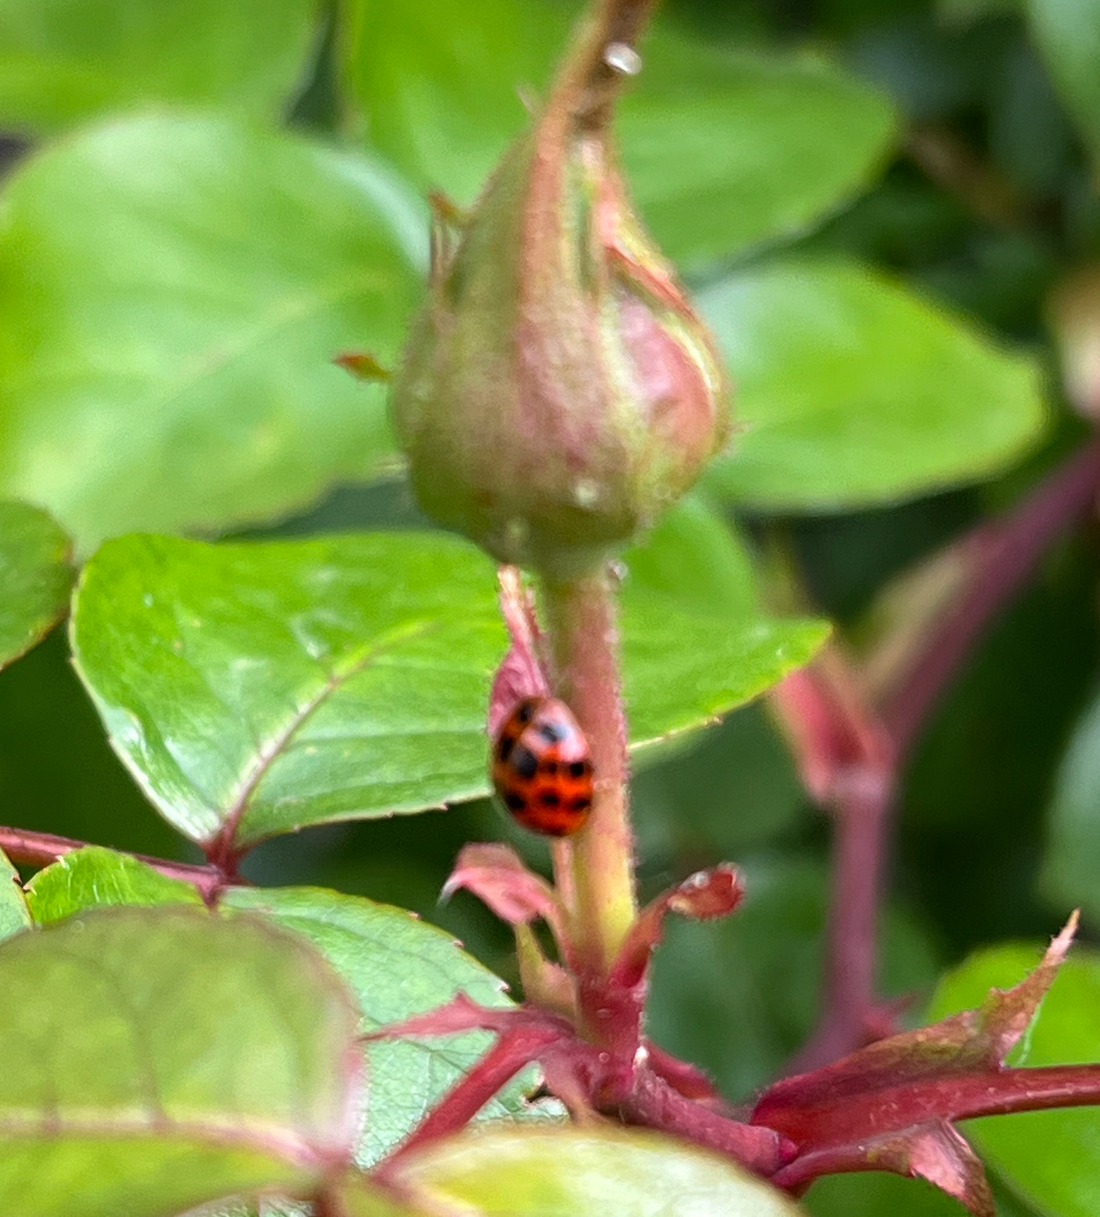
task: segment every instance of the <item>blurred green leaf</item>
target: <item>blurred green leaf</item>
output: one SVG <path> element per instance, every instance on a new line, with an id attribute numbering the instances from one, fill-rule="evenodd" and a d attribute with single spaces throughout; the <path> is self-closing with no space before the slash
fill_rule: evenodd
<path id="1" fill-rule="evenodd" d="M 108 837 L 116 847 L 158 856 L 173 856 L 184 845 L 177 833 L 158 817 L 110 748 L 100 718 L 72 667 L 66 631 L 56 630 L 26 656 L 4 671 L 0 684 L 0 784 L 4 809 L 0 817 L 23 828 L 53 833 L 84 841 Z"/>
<path id="2" fill-rule="evenodd" d="M 756 243 L 801 233 L 867 186 L 882 168 L 896 137 L 896 117 L 887 97 L 821 58 L 740 53 L 730 54 L 658 31 L 642 47 L 646 63 L 637 87 L 624 98 L 619 129 L 629 184 L 647 224 L 667 254 L 690 268 L 728 256 Z"/>
<path id="3" fill-rule="evenodd" d="M 0 501 L 0 668 L 23 654 L 43 637 L 62 616 L 67 606 L 74 575 L 70 560 L 71 545 L 66 534 L 46 512 L 29 504 L 16 501 Z"/>
<path id="4" fill-rule="evenodd" d="M 348 0 L 350 35 L 347 39 L 349 85 L 360 107 L 369 140 L 423 188 L 444 190 L 462 204 L 472 202 L 509 141 L 522 130 L 528 117 L 522 98 L 538 99 L 567 36 L 571 17 L 579 11 L 580 3 L 556 4 L 543 0 L 480 0 L 475 7 L 461 0 L 408 0 L 399 6 L 367 0 Z"/>
<path id="5" fill-rule="evenodd" d="M 191 884 L 165 876 L 133 856 L 97 846 L 88 846 L 61 857 L 58 861 L 35 874 L 27 886 L 27 902 L 34 919 L 38 924 L 48 924 L 89 908 L 117 906 L 149 906 L 184 903 L 202 905 L 198 890 Z"/>
<path id="6" fill-rule="evenodd" d="M 1060 766 L 1049 808 L 1042 886 L 1057 906 L 1080 906 L 1090 921 L 1100 923 L 1100 696 L 1098 692 L 1078 721 Z"/>
<path id="7" fill-rule="evenodd" d="M 640 767 L 631 780 L 631 803 L 639 854 L 651 867 L 657 858 L 736 858 L 778 836 L 802 828 L 808 802 L 789 751 L 767 716 L 763 701 L 739 709 L 714 726 L 692 734 L 669 756 L 662 754 L 660 765 Z"/>
<path id="8" fill-rule="evenodd" d="M 707 615 L 746 618 L 759 612 L 760 606 L 756 574 L 743 540 L 715 509 L 698 496 L 688 495 L 671 508 L 646 535 L 631 548 L 624 564 L 626 593 L 637 582 L 644 594 L 659 593 L 675 599 L 681 609 Z"/>
<path id="9" fill-rule="evenodd" d="M 92 912 L 56 927 L 7 939 L 0 947 L 0 1051 L 6 1084 L 0 1102 L 0 1210 L 26 1217 L 57 1217 L 60 1197 L 67 1217 L 175 1213 L 210 1200 L 271 1186 L 306 1190 L 351 1148 L 358 1119 L 359 1081 L 346 1065 L 356 1046 L 356 1013 L 341 982 L 307 945 L 254 919 L 223 920 L 203 912 L 180 909 L 114 909 Z"/>
<path id="10" fill-rule="evenodd" d="M 700 294 L 700 306 L 714 328 L 736 384 L 735 415 L 744 429 L 732 452 L 712 466 L 706 484 L 738 502 L 771 510 L 824 511 L 894 500 L 988 477 L 1012 462 L 1036 440 L 1046 420 L 1039 368 L 1031 358 L 1005 350 L 961 321 L 866 268 L 841 261 L 812 261 L 771 263 L 739 273 Z"/>
<path id="11" fill-rule="evenodd" d="M 1025 0 L 936 0 L 935 8 L 937 15 L 947 23 L 960 26 L 967 26 L 979 20 L 1004 14 L 1016 13 L 1022 10 Z"/>
<path id="12" fill-rule="evenodd" d="M 371 473 L 392 451 L 379 388 L 359 385 L 330 361 L 343 348 L 366 345 L 386 364 L 396 357 L 406 320 L 418 294 L 422 239 L 420 206 L 383 166 L 291 135 L 251 129 L 222 118 L 159 114 L 121 120 L 82 131 L 22 162 L 0 199 L 0 390 L 6 402 L 0 425 L 0 491 L 41 501 L 74 533 L 83 551 L 105 536 L 135 529 L 219 528 L 301 506 L 335 480 Z"/>
<path id="13" fill-rule="evenodd" d="M 481 795 L 487 791 L 484 719 L 491 676 L 505 649 L 491 564 L 469 545 L 440 533 L 352 535 L 315 541 L 212 546 L 160 537 L 127 537 L 105 545 L 84 570 L 73 613 L 74 658 L 120 756 L 167 820 L 194 840 L 208 842 L 224 831 L 237 847 L 314 822 L 405 813 Z M 624 588 L 623 644 L 627 694 L 636 745 L 695 726 L 755 695 L 810 656 L 826 634 L 823 623 L 699 615 L 684 610 L 675 595 L 633 579 Z"/>
<path id="14" fill-rule="evenodd" d="M 32 922 L 18 872 L 4 853 L 0 850 L 0 940 L 29 927 Z"/>
<path id="15" fill-rule="evenodd" d="M 405 910 L 317 888 L 231 888 L 225 893 L 220 907 L 265 915 L 281 928 L 302 934 L 322 953 L 355 993 L 363 1017 L 362 1030 L 371 1031 L 444 1004 L 461 991 L 485 1007 L 508 1005 L 504 983 L 462 950 L 452 937 Z M 370 1086 L 370 1116 L 355 1154 L 361 1167 L 372 1166 L 409 1133 L 444 1092 L 487 1050 L 494 1037 L 480 1033 L 420 1040 L 379 1040 L 364 1050 Z M 545 1118 L 543 1110 L 526 1102 L 522 1085 L 514 1083 L 484 1109 L 485 1118 Z"/>
<path id="16" fill-rule="evenodd" d="M 1100 8 L 1094 0 L 1024 0 L 1033 37 L 1048 65 L 1056 85 L 1100 167 L 1100 32 Z"/>
<path id="17" fill-rule="evenodd" d="M 457 1137 L 418 1155 L 401 1168 L 401 1181 L 425 1207 L 524 1217 L 590 1217 L 596 1208 L 624 1217 L 647 1217 L 674 1212 L 679 1217 L 797 1217 L 802 1210 L 786 1195 L 723 1158 L 680 1141 L 646 1132 L 602 1128 L 494 1131 Z"/>
<path id="18" fill-rule="evenodd" d="M 117 0 L 0 0 L 0 126 L 29 133 L 47 132 L 110 110 L 165 102 L 211 103 L 258 116 L 276 118 L 303 71 L 315 27 L 315 6 L 308 0 L 173 0 L 121 3 Z"/>
<path id="19" fill-rule="evenodd" d="M 1100 1210 L 1100 1109 L 1093 1107 L 1034 1112 L 985 1118 L 964 1124 L 963 1133 L 975 1143 L 983 1158 L 1023 1201 L 1045 1217 L 1094 1217 Z M 1059 1064 L 1091 1063 L 1100 1059 L 1100 953 L 1076 947 L 1061 969 L 1033 1025 L 1009 1060 L 1010 1064 L 1031 1067 Z M 977 953 L 943 979 L 934 996 L 928 1022 L 981 1004 L 991 987 L 1006 988 L 1018 983 L 1037 964 L 1042 949 L 1007 943 Z"/>
<path id="20" fill-rule="evenodd" d="M 816 1182 L 803 1202 L 806 1209 L 815 1217 L 962 1217 L 963 1211 L 957 1201 L 923 1180 L 906 1178 L 882 1172 L 867 1172 L 824 1177 Z M 1024 1211 L 998 1197 L 996 1206 L 997 1217 L 1025 1217 Z"/>
<path id="21" fill-rule="evenodd" d="M 620 128 L 625 164 L 641 212 L 667 253 L 692 265 L 732 253 L 754 243 L 800 231 L 858 191 L 881 166 L 894 138 L 894 116 L 887 99 L 833 65 L 810 58 L 725 53 L 658 26 L 642 45 L 646 67 L 623 101 Z M 471 203 L 508 143 L 529 121 L 520 97 L 537 102 L 565 45 L 575 5 L 552 5 L 542 0 L 484 0 L 475 7 L 456 0 L 411 0 L 399 8 L 355 0 L 349 72 L 369 140 L 425 188 L 443 188 L 461 202 Z"/>

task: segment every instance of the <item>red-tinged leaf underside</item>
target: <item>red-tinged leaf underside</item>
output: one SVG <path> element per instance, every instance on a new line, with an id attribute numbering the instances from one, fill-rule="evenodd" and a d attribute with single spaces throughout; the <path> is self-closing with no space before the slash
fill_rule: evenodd
<path id="1" fill-rule="evenodd" d="M 775 1177 L 778 1184 L 798 1187 L 827 1172 L 877 1169 L 924 1177 L 983 1217 L 992 1217 L 993 1204 L 979 1161 L 949 1121 L 995 1112 L 1100 1101 L 1100 1067 L 1088 1066 L 1029 1070 L 1004 1068 L 1003 1061 L 1033 1019 L 1071 943 L 1077 922 L 1076 913 L 1030 975 L 1010 991 L 992 990 L 983 1006 L 954 1016 L 932 1026 L 885 1039 L 823 1069 L 783 1080 L 764 1093 L 753 1112 L 752 1120 L 786 1135 L 799 1146 L 799 1155 Z"/>
<path id="2" fill-rule="evenodd" d="M 628 989 L 641 983 L 645 976 L 652 953 L 662 938 L 664 918 L 670 911 L 693 920 L 711 920 L 729 915 L 737 908 L 744 894 L 743 882 L 739 871 L 731 863 L 722 863 L 715 867 L 695 873 L 672 888 L 667 889 L 642 910 L 632 925 L 612 970 L 612 981 Z"/>
<path id="3" fill-rule="evenodd" d="M 494 843 L 470 843 L 461 850 L 443 890 L 444 899 L 464 888 L 476 895 L 500 918 L 511 925 L 526 924 L 540 917 L 559 931 L 561 916 L 556 895 L 545 879 L 527 869 L 517 853 L 506 845 Z"/>

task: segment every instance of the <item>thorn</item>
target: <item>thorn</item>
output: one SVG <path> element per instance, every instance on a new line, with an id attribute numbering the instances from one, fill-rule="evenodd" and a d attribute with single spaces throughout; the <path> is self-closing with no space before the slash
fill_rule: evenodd
<path id="1" fill-rule="evenodd" d="M 469 211 L 461 207 L 443 191 L 433 190 L 427 194 L 427 201 L 433 216 L 437 221 L 453 228 L 464 228 L 469 222 Z"/>
<path id="2" fill-rule="evenodd" d="M 392 380 L 392 372 L 381 365 L 370 352 L 343 352 L 333 358 L 332 362 L 346 370 L 358 380 L 387 383 Z"/>

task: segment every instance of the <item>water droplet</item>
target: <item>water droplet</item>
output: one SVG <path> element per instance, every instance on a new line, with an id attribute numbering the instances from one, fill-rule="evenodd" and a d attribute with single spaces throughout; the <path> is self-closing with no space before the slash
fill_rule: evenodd
<path id="1" fill-rule="evenodd" d="M 149 608 L 153 607 L 154 601 L 154 596 L 150 593 L 145 593 L 142 598 L 142 601 L 145 607 Z"/>
<path id="2" fill-rule="evenodd" d="M 590 508 L 595 505 L 599 498 L 599 487 L 596 482 L 586 479 L 581 479 L 576 482 L 573 488 L 573 492 L 576 503 L 583 508 Z"/>
<path id="3" fill-rule="evenodd" d="M 628 76 L 635 76 L 640 72 L 643 65 L 642 58 L 634 48 L 625 43 L 619 42 L 612 42 L 604 49 L 604 62 L 615 72 Z"/>

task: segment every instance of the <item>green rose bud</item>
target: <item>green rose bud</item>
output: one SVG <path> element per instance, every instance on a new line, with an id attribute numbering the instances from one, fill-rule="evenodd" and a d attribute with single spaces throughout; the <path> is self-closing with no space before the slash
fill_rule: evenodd
<path id="1" fill-rule="evenodd" d="M 454 254 L 436 258 L 429 303 L 415 325 L 392 393 L 392 415 L 421 505 L 438 522 L 464 532 L 501 562 L 520 564 L 561 579 L 584 573 L 634 536 L 689 487 L 730 434 L 726 379 L 710 335 L 692 309 L 672 270 L 631 211 L 610 141 L 607 122 L 618 74 L 634 67 L 629 46 L 608 40 L 599 17 L 583 29 L 535 126 L 507 152 L 468 220 Z"/>

